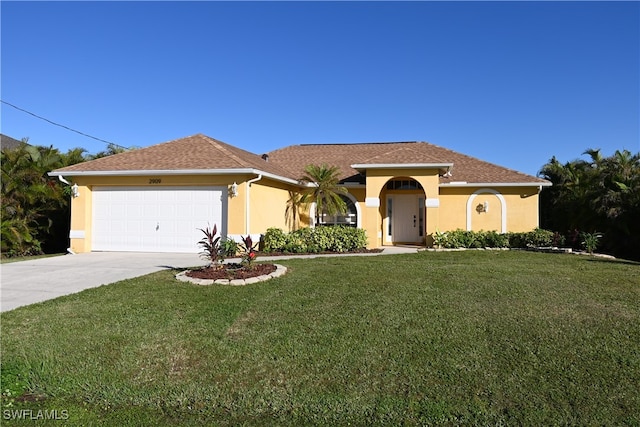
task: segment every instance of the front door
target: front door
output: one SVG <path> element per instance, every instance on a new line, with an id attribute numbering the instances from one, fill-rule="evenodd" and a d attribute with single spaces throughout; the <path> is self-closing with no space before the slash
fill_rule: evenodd
<path id="1" fill-rule="evenodd" d="M 420 242 L 420 227 L 421 225 L 419 207 L 419 197 L 414 194 L 409 195 L 393 195 L 393 202 L 394 210 L 392 220 L 393 242 Z"/>

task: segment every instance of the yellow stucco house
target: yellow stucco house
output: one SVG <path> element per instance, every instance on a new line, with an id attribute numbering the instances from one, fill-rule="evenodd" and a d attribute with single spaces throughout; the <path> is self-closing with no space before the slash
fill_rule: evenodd
<path id="1" fill-rule="evenodd" d="M 550 182 L 424 142 L 294 145 L 260 155 L 251 153 L 201 134 L 58 169 L 50 173 L 73 186 L 71 213 L 70 249 L 75 252 L 104 251 L 197 252 L 202 228 L 216 224 L 222 235 L 237 239 L 250 233 L 256 239 L 270 227 L 289 229 L 285 213 L 289 194 L 304 189 L 298 180 L 308 164 L 337 166 L 341 173 L 341 184 L 349 191 L 345 198 L 349 211 L 344 215 L 320 218 L 321 223 L 335 223 L 364 228 L 371 248 L 396 244 L 430 244 L 433 232 L 460 229 L 472 230 L 529 231 L 538 226 L 539 192 Z M 305 226 L 314 226 L 314 206 L 302 218 Z"/>

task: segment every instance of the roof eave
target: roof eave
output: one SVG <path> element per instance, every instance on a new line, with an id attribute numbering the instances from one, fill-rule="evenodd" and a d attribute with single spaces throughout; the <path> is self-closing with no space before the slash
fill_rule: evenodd
<path id="1" fill-rule="evenodd" d="M 548 187 L 552 186 L 552 182 L 545 181 L 543 182 L 519 182 L 515 183 L 503 182 L 496 183 L 480 182 L 462 182 L 440 183 L 439 187 L 502 187 Z"/>
<path id="2" fill-rule="evenodd" d="M 278 181 L 290 184 L 299 185 L 297 180 L 281 176 L 257 169 L 251 168 L 239 168 L 235 169 L 194 169 L 172 170 L 132 170 L 92 171 L 62 171 L 58 170 L 47 173 L 50 176 L 65 176 L 69 177 L 86 176 L 146 176 L 169 175 L 227 175 L 250 174 L 260 175 Z"/>
<path id="3" fill-rule="evenodd" d="M 381 163 L 379 164 L 354 164 L 349 166 L 354 169 L 358 170 L 371 169 L 412 169 L 417 168 L 432 169 L 436 169 L 451 168 L 453 165 L 453 163 Z"/>

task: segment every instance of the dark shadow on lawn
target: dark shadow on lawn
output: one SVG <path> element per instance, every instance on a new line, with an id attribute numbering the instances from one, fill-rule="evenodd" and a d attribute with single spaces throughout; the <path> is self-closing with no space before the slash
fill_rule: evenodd
<path id="1" fill-rule="evenodd" d="M 607 263 L 614 263 L 631 265 L 640 266 L 640 262 L 629 260 L 614 258 L 616 259 L 606 258 L 602 258 L 595 256 L 589 256 L 586 260 L 590 262 Z"/>

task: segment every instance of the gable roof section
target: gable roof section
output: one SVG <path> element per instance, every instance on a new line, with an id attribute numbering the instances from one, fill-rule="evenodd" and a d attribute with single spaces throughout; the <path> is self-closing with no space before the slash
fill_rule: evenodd
<path id="1" fill-rule="evenodd" d="M 275 164 L 270 163 L 257 155 L 209 137 L 201 134 L 191 136 L 147 147 L 113 155 L 81 163 L 55 170 L 51 175 L 113 175 L 167 173 L 182 173 L 186 174 L 207 173 L 266 173 L 277 179 L 296 182 L 284 169 Z"/>
<path id="2" fill-rule="evenodd" d="M 549 185 L 545 180 L 468 156 L 436 145 L 424 142 L 397 142 L 391 143 L 327 144 L 314 144 L 289 146 L 269 153 L 269 160 L 283 167 L 293 176 L 300 176 L 309 163 L 335 165 L 340 169 L 340 177 L 343 182 L 364 182 L 358 170 L 396 165 L 400 168 L 419 165 L 442 169 L 452 164 L 451 170 L 452 176 L 440 176 L 441 185 L 459 185 L 476 183 L 483 184 L 512 184 Z"/>

